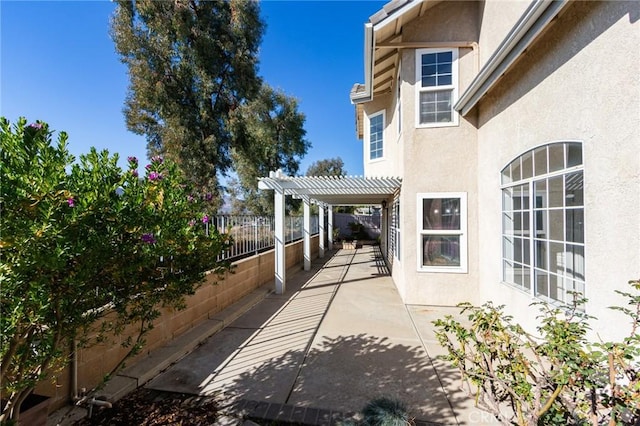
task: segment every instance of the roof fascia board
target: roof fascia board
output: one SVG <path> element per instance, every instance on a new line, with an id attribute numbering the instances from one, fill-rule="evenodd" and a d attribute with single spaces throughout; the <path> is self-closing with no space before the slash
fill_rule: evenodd
<path id="1" fill-rule="evenodd" d="M 534 41 L 538 36 L 567 4 L 570 0 L 535 0 L 529 6 L 492 55 L 454 106 L 455 110 L 465 116 L 496 83 L 500 76 L 505 73 L 518 58 Z"/>
<path id="2" fill-rule="evenodd" d="M 363 103 L 371 101 L 373 97 L 373 62 L 373 57 L 375 49 L 375 39 L 373 33 L 373 26 L 370 22 L 365 24 L 364 51 L 364 65 L 365 77 L 364 84 L 365 88 L 364 92 L 352 95 L 351 98 L 351 103 L 354 104 Z"/>
<path id="3" fill-rule="evenodd" d="M 422 5 L 423 1 L 409 0 L 406 4 L 393 12 L 380 21 L 374 24 L 374 31 L 380 30 L 384 28 L 388 25 L 394 22 L 401 17 L 406 13 L 415 8 Z"/>

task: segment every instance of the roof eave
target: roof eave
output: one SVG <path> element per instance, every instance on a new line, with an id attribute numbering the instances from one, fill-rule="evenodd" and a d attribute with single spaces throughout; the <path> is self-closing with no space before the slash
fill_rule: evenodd
<path id="1" fill-rule="evenodd" d="M 547 27 L 552 20 L 556 17 L 569 2 L 569 0 L 534 0 L 519 19 L 479 72 L 470 85 L 460 97 L 453 108 L 464 116 L 468 114 L 488 91 L 495 86 L 498 80 L 515 62 L 520 56 L 537 38 Z"/>
<path id="2" fill-rule="evenodd" d="M 365 89 L 363 92 L 350 95 L 352 105 L 371 101 L 373 97 L 373 53 L 375 49 L 375 39 L 373 35 L 373 24 L 367 22 L 365 25 L 364 50 L 364 61 L 365 79 L 364 83 Z"/>

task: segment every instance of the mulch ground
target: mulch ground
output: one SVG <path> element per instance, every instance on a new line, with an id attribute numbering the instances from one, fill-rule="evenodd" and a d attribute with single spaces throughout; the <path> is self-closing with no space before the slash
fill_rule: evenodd
<path id="1" fill-rule="evenodd" d="M 163 392 L 140 388 L 117 401 L 112 408 L 94 408 L 91 418 L 86 418 L 76 422 L 74 426 L 130 426 L 134 425 L 145 426 L 174 425 L 179 426 L 205 426 L 212 425 L 217 417 L 217 404 L 213 397 L 203 397 L 186 394 Z"/>

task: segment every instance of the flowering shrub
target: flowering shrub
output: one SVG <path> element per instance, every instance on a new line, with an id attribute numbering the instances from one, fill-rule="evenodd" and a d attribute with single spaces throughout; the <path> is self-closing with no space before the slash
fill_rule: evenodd
<path id="1" fill-rule="evenodd" d="M 60 132 L 54 145 L 47 123 L 38 122 L 29 125 L 21 118 L 13 127 L 5 118 L 1 118 L 0 209 L 0 286 L 1 396 L 4 401 L 0 420 L 17 420 L 19 406 L 36 384 L 69 362 L 67 350 L 73 341 L 82 346 L 88 346 L 114 333 L 122 332 L 127 324 L 136 324 L 141 334 L 129 342 L 131 355 L 144 343 L 142 336 L 149 330 L 161 307 L 183 308 L 185 295 L 192 294 L 202 282 L 205 272 L 223 273 L 230 265 L 216 262 L 217 255 L 229 246 L 228 237 L 205 229 L 201 203 L 189 195 L 189 188 L 184 185 L 176 167 L 160 157 L 154 157 L 143 176 L 139 176 L 137 159 L 129 156 L 126 172 L 117 166 L 117 157 L 93 149 L 76 163 L 67 150 L 65 132 Z M 85 338 L 90 333 L 98 332 L 98 340 Z M 103 320 L 108 312 L 110 321 Z"/>

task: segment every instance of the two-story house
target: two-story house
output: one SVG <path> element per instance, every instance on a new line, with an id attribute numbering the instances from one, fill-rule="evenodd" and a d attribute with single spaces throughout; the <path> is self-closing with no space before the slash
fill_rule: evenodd
<path id="1" fill-rule="evenodd" d="M 629 291 L 627 281 L 640 276 L 640 1 L 508 1 L 500 0 L 466 1 L 396 0 L 387 4 L 365 24 L 364 84 L 356 84 L 349 95 L 356 108 L 356 128 L 363 145 L 365 176 L 399 176 L 402 180 L 400 191 L 383 203 L 387 227 L 382 245 L 399 292 L 406 304 L 453 305 L 463 301 L 479 303 L 489 300 L 506 305 L 506 311 L 527 328 L 535 329 L 537 309 L 529 305 L 538 299 L 560 304 L 570 303 L 576 292 L 586 297 L 585 312 L 598 318 L 591 327 L 603 338 L 616 338 L 628 333 L 626 318 L 608 308 L 626 302 L 615 290 Z"/>

